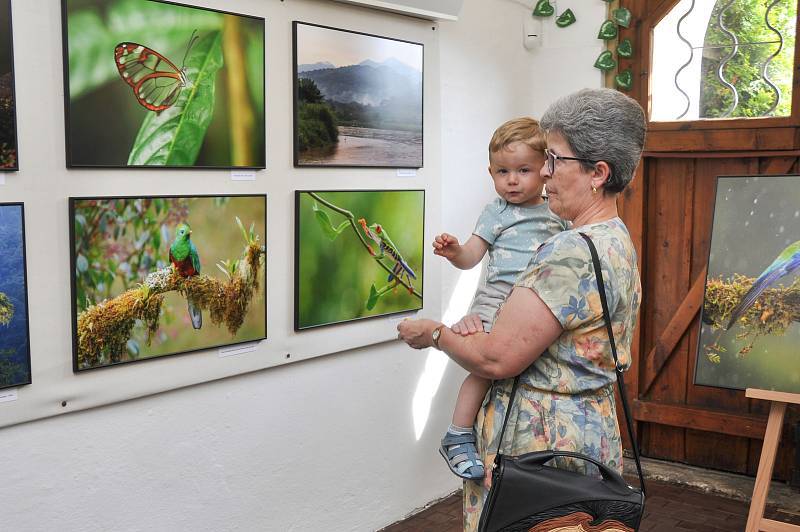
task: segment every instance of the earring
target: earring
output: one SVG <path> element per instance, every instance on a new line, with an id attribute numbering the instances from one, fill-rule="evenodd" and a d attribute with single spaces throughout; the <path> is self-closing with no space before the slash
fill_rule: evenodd
<path id="1" fill-rule="evenodd" d="M 592 193 L 595 194 L 597 193 L 597 188 L 594 186 L 592 186 Z"/>

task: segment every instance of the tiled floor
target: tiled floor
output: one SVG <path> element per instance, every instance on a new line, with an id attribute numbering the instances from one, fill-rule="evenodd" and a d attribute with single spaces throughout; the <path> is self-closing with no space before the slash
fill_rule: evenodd
<path id="1" fill-rule="evenodd" d="M 696 491 L 688 488 L 660 482 L 647 481 L 648 496 L 640 532 L 736 532 L 744 530 L 750 505 L 746 502 L 729 499 Z M 458 532 L 462 530 L 461 507 L 460 491 L 410 518 L 387 527 L 381 532 Z M 800 525 L 800 515 L 787 513 L 775 508 L 768 508 L 765 517 Z"/>

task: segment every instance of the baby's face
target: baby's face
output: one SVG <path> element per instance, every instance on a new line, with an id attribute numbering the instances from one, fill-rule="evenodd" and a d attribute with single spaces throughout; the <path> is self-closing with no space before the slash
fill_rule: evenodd
<path id="1" fill-rule="evenodd" d="M 534 150 L 524 143 L 516 141 L 490 155 L 490 161 L 489 172 L 492 177 L 497 194 L 509 203 L 522 206 L 533 206 L 543 203 L 541 196 L 544 182 L 539 172 L 544 163 L 544 154 Z"/>

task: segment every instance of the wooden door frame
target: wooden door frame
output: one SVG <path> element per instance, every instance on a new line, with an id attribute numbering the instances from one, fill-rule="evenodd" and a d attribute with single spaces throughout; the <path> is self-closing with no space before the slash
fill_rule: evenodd
<path id="1" fill-rule="evenodd" d="M 792 88 L 792 116 L 779 118 L 704 120 L 677 122 L 648 122 L 648 132 L 642 161 L 631 184 L 621 195 L 619 203 L 620 213 L 629 229 L 638 254 L 640 273 L 645 280 L 647 265 L 643 260 L 647 248 L 647 196 L 646 167 L 657 158 L 693 158 L 768 157 L 769 161 L 762 174 L 784 174 L 790 172 L 800 154 L 800 45 L 795 41 Z M 704 268 L 691 282 L 691 287 L 666 327 L 646 354 L 642 355 L 644 338 L 642 316 L 640 312 L 633 342 L 634 360 L 638 360 L 640 370 L 632 372 L 629 387 L 637 436 L 642 422 L 653 423 L 762 440 L 766 425 L 766 416 L 715 411 L 681 404 L 666 404 L 646 398 L 660 373 L 675 352 L 677 346 L 696 322 L 703 300 L 706 274 Z M 630 95 L 637 100 L 650 116 L 650 65 L 652 61 L 653 28 L 680 0 L 644 0 L 630 4 L 634 22 L 629 28 L 620 28 L 620 39 L 630 38 L 638 52 L 633 58 L 620 59 L 619 71 L 629 68 L 638 75 Z M 676 144 L 676 135 L 682 141 Z"/>

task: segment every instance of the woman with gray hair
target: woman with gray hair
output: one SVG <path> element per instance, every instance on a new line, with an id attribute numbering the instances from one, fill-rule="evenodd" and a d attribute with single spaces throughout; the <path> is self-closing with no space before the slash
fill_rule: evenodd
<path id="1" fill-rule="evenodd" d="M 540 122 L 547 135 L 547 159 L 540 172 L 546 183 L 551 211 L 572 223 L 571 229 L 554 236 L 541 245 L 497 315 L 491 332 L 463 336 L 432 320 L 405 320 L 398 325 L 399 337 L 415 348 L 437 347 L 472 374 L 495 380 L 475 423 L 479 451 L 486 465 L 493 462 L 514 376 L 520 375 L 516 401 L 508 410 L 509 420 L 501 451 L 513 455 L 550 449 L 583 453 L 622 472 L 622 448 L 614 398 L 616 375 L 590 251 L 580 232 L 589 236 L 598 250 L 619 361 L 626 368 L 630 366 L 633 332 L 642 296 L 634 244 L 616 209 L 617 196 L 631 181 L 642 152 L 646 126 L 644 111 L 634 100 L 612 89 L 585 89 L 558 100 L 547 109 Z M 464 488 L 465 530 L 476 530 L 491 478 L 487 473 L 483 484 L 466 480 Z M 585 462 L 562 460 L 558 465 L 586 473 Z"/>

